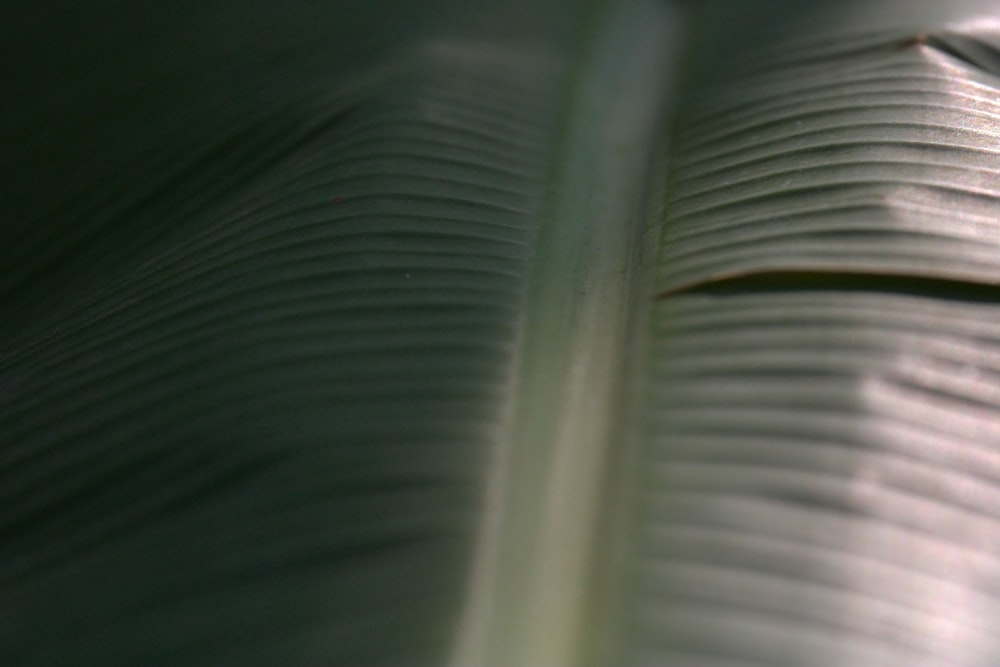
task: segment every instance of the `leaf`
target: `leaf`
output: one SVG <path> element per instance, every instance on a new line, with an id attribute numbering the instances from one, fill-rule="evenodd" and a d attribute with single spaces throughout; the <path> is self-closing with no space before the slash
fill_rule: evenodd
<path id="1" fill-rule="evenodd" d="M 713 3 L 389 0 L 365 11 L 350 3 L 157 3 L 145 8 L 104 0 L 81 9 L 52 1 L 0 9 L 11 104 L 0 125 L 0 663 L 22 665 L 795 665 L 987 665 L 997 662 L 997 453 L 1000 177 L 996 9 L 983 2 Z"/>
<path id="2" fill-rule="evenodd" d="M 992 623 L 997 614 L 997 443 L 999 290 L 995 224 L 1000 218 L 1000 154 L 995 151 L 998 73 L 988 68 L 996 20 L 955 3 L 879 17 L 878 13 L 903 4 L 884 3 L 870 17 L 860 6 L 837 4 L 802 27 L 792 19 L 787 37 L 753 49 L 754 56 L 703 74 L 684 90 L 657 269 L 641 435 L 644 455 L 635 502 L 641 511 L 631 551 L 632 615 L 620 645 L 637 665 L 978 665 L 995 663 L 1000 653 Z"/>
<path id="3" fill-rule="evenodd" d="M 148 21 L 120 3 L 104 3 L 93 18 L 101 27 L 97 44 L 81 36 L 77 22 L 33 9 L 37 44 L 51 43 L 50 29 L 78 42 L 55 54 L 29 43 L 20 56 L 40 59 L 31 76 L 50 75 L 59 89 L 48 89 L 24 74 L 17 113 L 6 118 L 5 208 L 0 277 L 3 292 L 0 427 L 0 655 L 2 664 L 428 664 L 445 661 L 462 598 L 514 357 L 522 292 L 552 154 L 572 27 L 549 23 L 546 12 L 576 20 L 560 7 L 509 4 L 473 21 L 461 5 L 437 7 L 442 16 L 409 33 L 422 10 L 405 2 L 382 7 L 393 19 L 359 15 L 356 8 L 298 4 L 164 5 Z"/>

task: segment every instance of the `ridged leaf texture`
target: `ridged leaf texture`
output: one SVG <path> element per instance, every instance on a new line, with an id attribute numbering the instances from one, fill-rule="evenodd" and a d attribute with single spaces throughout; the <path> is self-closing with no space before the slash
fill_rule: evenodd
<path id="1" fill-rule="evenodd" d="M 996 3 L 882 0 L 814 3 L 630 0 L 134 3 L 100 0 L 85 6 L 51 0 L 0 7 L 5 97 L 0 136 L 0 665 L 326 665 L 784 667 L 983 667 L 1000 664 L 1000 33 Z"/>

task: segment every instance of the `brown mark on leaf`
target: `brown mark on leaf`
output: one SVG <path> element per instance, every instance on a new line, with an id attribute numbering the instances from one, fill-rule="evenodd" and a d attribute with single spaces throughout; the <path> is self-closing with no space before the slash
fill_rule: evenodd
<path id="1" fill-rule="evenodd" d="M 739 294 L 785 292 L 877 292 L 930 297 L 958 301 L 988 303 L 1000 303 L 1000 284 L 988 281 L 976 281 L 958 277 L 934 275 L 918 275 L 892 271 L 854 271 L 787 269 L 770 270 L 749 270 L 724 273 L 661 290 L 652 297 L 657 301 L 677 296 L 694 294 L 712 296 L 730 296 Z"/>
<path id="2" fill-rule="evenodd" d="M 920 33 L 903 41 L 899 45 L 899 49 L 907 49 L 912 48 L 926 44 L 928 39 L 928 33 Z"/>

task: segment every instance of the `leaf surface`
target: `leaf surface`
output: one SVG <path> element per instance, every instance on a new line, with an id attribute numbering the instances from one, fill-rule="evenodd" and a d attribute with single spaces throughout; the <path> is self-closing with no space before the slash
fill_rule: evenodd
<path id="1" fill-rule="evenodd" d="M 363 11 L 353 3 L 156 3 L 143 11 L 113 0 L 80 9 L 49 2 L 0 9 L 11 104 L 0 120 L 0 663 L 22 665 L 380 665 L 979 666 L 1000 662 L 997 635 L 1000 361 L 1000 151 L 997 147 L 1000 13 L 987 2 L 756 3 L 388 1 Z"/>

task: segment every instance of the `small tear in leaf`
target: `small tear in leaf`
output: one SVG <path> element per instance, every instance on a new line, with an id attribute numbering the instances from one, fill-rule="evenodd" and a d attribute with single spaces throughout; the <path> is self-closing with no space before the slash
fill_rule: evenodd
<path id="1" fill-rule="evenodd" d="M 948 31 L 937 33 L 920 33 L 903 41 L 900 45 L 901 50 L 923 46 L 934 49 L 955 59 L 967 66 L 995 76 L 1000 76 L 1000 33 L 977 31 L 972 34 Z"/>

